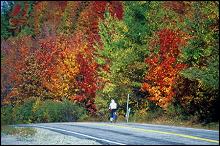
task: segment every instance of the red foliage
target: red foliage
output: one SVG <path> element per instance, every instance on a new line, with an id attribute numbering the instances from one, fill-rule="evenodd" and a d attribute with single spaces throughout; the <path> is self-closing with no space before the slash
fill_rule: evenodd
<path id="1" fill-rule="evenodd" d="M 97 87 L 96 83 L 97 77 L 96 71 L 97 65 L 94 61 L 91 56 L 91 53 L 90 56 L 88 51 L 86 56 L 81 53 L 78 54 L 77 59 L 78 62 L 80 66 L 80 71 L 79 76 L 81 76 L 81 79 L 77 81 L 77 84 L 80 90 L 81 90 L 77 96 L 79 96 L 81 97 L 77 100 L 81 101 L 86 102 L 86 108 L 92 113 L 94 113 L 96 110 L 94 104 Z M 83 98 L 85 99 L 82 99 Z"/>
<path id="2" fill-rule="evenodd" d="M 28 7 L 29 9 L 29 4 L 26 2 L 25 1 L 24 8 L 22 15 L 23 17 L 27 17 Z"/>
<path id="3" fill-rule="evenodd" d="M 99 19 L 104 19 L 104 14 L 107 9 L 107 5 L 108 6 L 112 15 L 117 17 L 118 19 L 122 19 L 123 11 L 122 3 L 120 2 L 111 2 L 110 1 L 109 6 L 107 1 L 92 1 L 80 15 L 79 22 L 79 30 L 83 32 L 88 40 L 89 44 L 89 46 L 92 50 L 92 46 L 95 41 L 100 41 L 100 37 L 98 33 L 98 27 Z"/>
<path id="4" fill-rule="evenodd" d="M 21 10 L 21 8 L 20 4 L 16 4 L 13 9 L 11 15 L 13 16 L 17 16 Z"/>
<path id="5" fill-rule="evenodd" d="M 27 3 L 29 2 L 23 2 L 24 4 L 24 8 L 22 9 L 20 4 L 17 4 L 13 7 L 10 20 L 9 19 L 10 25 L 17 27 L 15 26 L 20 26 L 26 23 L 27 21 L 28 12 L 27 14 L 28 10 L 28 8 L 31 6 Z"/>
<path id="6" fill-rule="evenodd" d="M 114 15 L 119 19 L 121 20 L 123 17 L 123 7 L 121 2 L 117 1 L 110 1 L 110 11 L 112 16 L 114 16 Z"/>
<path id="7" fill-rule="evenodd" d="M 9 39 L 6 41 L 2 42 L 1 50 L 4 57 L 4 61 L 2 62 L 1 69 L 1 79 L 2 91 L 3 93 L 9 89 L 8 86 L 11 89 L 8 94 L 9 96 L 15 95 L 14 92 L 16 89 L 16 96 L 17 94 L 18 96 L 16 88 L 17 89 L 21 83 L 21 72 L 26 69 L 25 61 L 26 57 L 26 56 L 30 55 L 30 54 L 32 51 L 30 46 L 32 41 L 31 38 L 32 37 L 21 37 L 23 38 L 15 39 Z M 12 92 L 13 92 L 13 94 L 9 93 Z M 5 100 L 7 100 L 11 97 L 7 96 L 10 97 L 7 99 Z"/>
<path id="8" fill-rule="evenodd" d="M 100 19 L 104 19 L 104 14 L 108 6 L 112 16 L 122 19 L 123 13 L 122 2 L 93 1 L 89 2 L 66 2 L 56 1 L 58 2 L 37 1 L 34 5 L 33 9 L 34 27 L 37 37 L 36 44 L 38 44 L 35 54 L 36 60 L 39 66 L 42 85 L 49 92 L 53 92 L 55 96 L 67 96 L 76 101 L 84 104 L 91 113 L 95 113 L 96 109 L 94 102 L 97 89 L 97 82 L 98 78 L 97 71 L 97 64 L 93 58 L 94 52 L 93 46 L 96 41 L 100 42 L 100 37 L 98 31 L 98 27 Z M 11 25 L 16 26 L 20 26 L 26 22 L 27 15 L 27 11 L 29 7 L 28 2 L 24 2 L 24 9 L 22 9 L 20 5 L 16 5 L 13 10 L 12 17 L 10 20 Z M 76 35 L 62 36 L 50 35 L 51 31 L 56 33 L 57 28 L 60 24 L 61 18 L 66 16 L 69 17 L 70 21 L 74 21 L 68 25 L 76 27 L 74 34 L 78 34 Z M 63 79 L 61 75 L 65 74 L 65 77 L 74 72 L 74 74 L 73 78 Z M 77 86 L 71 85 L 75 83 L 75 76 L 76 76 L 76 82 Z M 74 67 L 72 67 L 75 62 L 76 70 L 74 71 Z M 76 63 L 75 61 L 73 56 L 76 55 Z M 64 16 L 64 11 L 68 13 Z M 41 31 L 42 31 L 41 35 L 37 34 Z M 108 65 L 105 70 L 109 70 Z M 64 90 L 61 93 L 59 89 Z M 13 72 L 13 76 L 17 76 Z M 81 78 L 77 81 L 77 77 Z M 55 93 L 59 91 L 59 95 Z M 28 57 L 23 56 L 24 59 Z M 18 69 L 19 65 L 16 66 Z M 73 83 L 68 83 L 72 81 Z"/>
<path id="9" fill-rule="evenodd" d="M 78 22 L 78 27 L 77 29 L 83 33 L 88 45 L 87 48 L 83 50 L 83 53 L 78 54 L 78 62 L 80 65 L 80 71 L 79 75 L 83 78 L 76 83 L 79 85 L 80 92 L 77 96 L 79 101 L 80 100 L 84 98 L 84 102 L 86 102 L 86 106 L 89 110 L 92 113 L 96 111 L 95 105 L 94 102 L 96 92 L 98 88 L 97 84 L 98 80 L 98 77 L 96 72 L 97 66 L 97 64 L 93 58 L 93 53 L 94 49 L 93 46 L 94 42 L 98 42 L 100 41 L 100 37 L 98 33 L 98 27 L 99 21 L 100 19 L 104 19 L 104 14 L 106 10 L 107 6 L 109 6 L 110 11 L 112 15 L 117 17 L 122 20 L 123 11 L 122 4 L 121 2 L 112 2 L 108 3 L 107 1 L 93 1 L 89 3 L 89 4 L 80 14 Z M 77 99 L 76 96 L 72 98 Z M 110 68 L 106 66 L 106 69 Z"/>
<path id="10" fill-rule="evenodd" d="M 169 29 L 162 29 L 156 34 L 159 36 L 159 40 L 157 40 L 153 43 L 154 45 L 158 44 L 160 45 L 159 52 L 158 54 L 153 53 L 148 57 L 147 57 L 145 61 L 149 65 L 149 69 L 148 72 L 145 77 L 146 82 L 142 84 L 142 90 L 150 92 L 150 96 L 149 100 L 155 101 L 158 105 L 165 109 L 169 104 L 172 100 L 175 95 L 173 89 L 175 82 L 176 82 L 178 73 L 184 68 L 187 66 L 185 64 L 177 63 L 177 57 L 179 56 L 180 50 L 179 51 L 180 46 L 185 44 L 185 41 L 180 37 L 179 37 L 178 33 L 173 31 Z M 152 47 L 155 48 L 155 46 Z"/>
<path id="11" fill-rule="evenodd" d="M 186 9 L 186 5 L 185 5 L 184 1 L 168 1 L 164 2 L 164 5 L 165 7 L 174 11 L 177 13 L 182 14 L 184 14 Z"/>
<path id="12" fill-rule="evenodd" d="M 67 1 L 59 1 L 57 3 L 59 4 L 57 4 L 61 9 L 63 13 L 67 5 Z"/>

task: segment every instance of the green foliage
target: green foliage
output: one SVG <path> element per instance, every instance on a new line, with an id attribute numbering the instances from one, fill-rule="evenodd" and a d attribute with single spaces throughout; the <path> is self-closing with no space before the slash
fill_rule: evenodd
<path id="1" fill-rule="evenodd" d="M 3 1 L 1 15 L 1 39 L 9 41 L 9 44 L 2 43 L 3 51 L 1 58 L 3 65 L 3 93 L 2 97 L 7 97 L 6 104 L 8 104 L 11 99 L 14 103 L 21 102 L 16 105 L 3 106 L 1 110 L 2 120 L 2 124 L 41 122 L 54 122 L 75 121 L 88 119 L 88 115 L 85 110 L 82 102 L 87 102 L 98 109 L 97 115 L 100 120 L 108 120 L 108 106 L 111 99 L 115 99 L 119 107 L 118 111 L 120 115 L 125 115 L 127 94 L 130 93 L 131 118 L 136 121 L 142 121 L 154 119 L 164 115 L 179 118 L 185 120 L 188 116 L 192 116 L 197 121 L 206 119 L 208 121 L 216 120 L 218 103 L 219 75 L 219 2 L 213 1 L 196 2 L 138 1 L 131 1 L 123 2 L 123 10 L 113 10 L 112 4 L 91 2 L 70 2 L 58 3 L 28 1 L 30 2 Z M 171 98 L 176 100 L 164 113 L 159 107 L 148 101 L 149 91 L 144 92 L 140 91 L 142 83 L 151 81 L 146 77 L 150 71 L 150 65 L 146 63 L 146 58 L 151 58 L 153 54 L 158 54 L 161 48 L 172 43 L 162 45 L 154 44 L 157 39 L 157 32 L 167 29 L 177 32 L 186 42 L 180 51 L 180 55 L 176 62 L 173 66 L 181 62 L 187 64 L 187 68 L 176 76 L 181 78 L 174 82 L 176 96 Z M 55 39 L 57 35 L 63 35 L 67 38 L 72 38 L 80 36 L 79 43 L 72 41 L 69 42 L 62 38 L 61 39 L 66 45 L 60 43 Z M 62 93 L 70 94 L 64 97 L 79 99 L 80 105 L 66 100 L 61 102 Z M 160 74 L 160 67 L 158 73 L 152 77 L 161 76 L 161 80 L 169 78 L 171 72 L 161 69 L 168 74 Z M 79 58 L 79 62 L 74 63 L 71 55 L 79 53 L 83 55 Z M 118 13 L 123 14 L 123 19 L 119 19 L 115 16 L 111 15 L 113 11 L 118 11 Z M 76 47 L 70 49 L 69 52 L 63 51 L 54 51 L 58 49 L 66 50 L 72 42 Z M 19 4 L 16 14 L 14 16 L 10 15 L 16 4 Z M 65 61 L 60 58 L 66 58 L 70 63 L 73 70 L 69 70 Z M 102 17 L 106 4 L 109 6 L 105 14 L 104 19 Z M 95 105 L 88 99 L 90 95 L 95 99 Z M 171 52 L 165 52 L 165 55 L 172 56 Z M 71 79 L 66 82 L 66 80 L 67 74 Z M 80 66 L 79 73 L 75 67 Z M 85 56 L 90 59 L 84 61 Z M 10 87 L 14 89 L 9 93 Z M 24 38 L 31 35 L 30 39 Z M 54 100 L 59 97 L 59 102 Z M 93 40 L 97 40 L 95 46 Z M 160 58 L 158 62 L 164 62 Z M 153 80 L 151 84 L 157 84 Z M 55 48 L 54 44 L 59 44 Z M 94 44 L 93 48 L 89 44 Z M 55 65 L 57 60 L 59 65 Z M 45 71 L 44 75 L 41 74 Z"/>
<path id="2" fill-rule="evenodd" d="M 63 103 L 61 110 L 61 114 L 63 117 L 63 121 L 76 121 L 80 119 L 86 118 L 87 111 L 81 106 L 78 104 L 72 102 L 68 100 L 64 100 Z"/>
<path id="3" fill-rule="evenodd" d="M 97 96 L 95 101 L 95 105 L 97 106 L 98 115 L 97 113 L 99 119 L 102 121 L 103 120 L 108 120 L 108 116 L 109 112 L 108 107 L 109 109 L 109 103 L 105 101 L 108 101 L 108 97 L 106 96 L 102 96 L 104 97 Z"/>
<path id="4" fill-rule="evenodd" d="M 13 120 L 14 120 L 12 116 L 13 108 L 13 106 L 11 105 L 7 105 L 9 106 L 5 106 L 1 107 L 1 125 L 12 124 L 13 124 Z"/>
<path id="5" fill-rule="evenodd" d="M 140 111 L 136 111 L 134 114 L 130 114 L 129 117 L 129 121 L 136 122 L 147 122 L 145 121 L 150 120 L 146 117 L 149 116 L 147 112 L 142 110 L 138 110 Z"/>
<path id="6" fill-rule="evenodd" d="M 196 80 L 200 82 L 201 82 L 201 86 L 203 86 L 203 88 L 207 88 L 216 90 L 217 89 L 219 88 L 219 70 L 218 66 L 217 68 L 212 66 L 212 64 L 211 64 L 207 67 L 209 68 L 204 68 L 200 69 L 195 67 L 191 67 L 183 71 L 182 72 L 181 74 L 185 77 L 186 77 L 191 80 Z M 217 63 L 220 61 L 214 61 Z"/>
<path id="7" fill-rule="evenodd" d="M 138 122 L 147 122 L 152 121 L 158 118 L 163 116 L 164 114 L 164 113 L 163 109 L 155 105 L 154 106 L 152 102 L 151 105 L 148 106 L 152 108 L 147 109 L 149 110 L 144 109 L 138 110 L 133 113 L 131 113 L 130 118 L 131 121 Z"/>
<path id="8" fill-rule="evenodd" d="M 180 107 L 182 106 L 178 104 L 177 105 L 171 104 L 168 108 L 166 112 L 166 114 L 170 119 L 177 120 L 188 120 L 189 116 L 188 114 L 187 116 L 187 114 L 184 109 L 185 108 Z"/>
<path id="9" fill-rule="evenodd" d="M 150 120 L 157 119 L 159 117 L 161 117 L 164 113 L 163 109 L 158 107 L 159 108 L 157 108 L 154 110 L 149 110 L 146 118 L 147 120 L 148 121 L 152 121 Z"/>
<path id="10" fill-rule="evenodd" d="M 80 119 L 86 118 L 87 113 L 85 109 L 77 104 L 70 101 L 66 100 L 62 102 L 56 102 L 49 100 L 44 101 L 46 102 L 36 104 L 36 106 L 34 110 L 34 117 L 33 121 L 36 122 L 65 122 L 76 121 Z"/>
<path id="11" fill-rule="evenodd" d="M 187 64 L 188 62 L 189 67 L 182 71 L 180 75 L 184 77 L 185 82 L 190 82 L 186 80 L 191 80 L 191 82 L 181 86 L 179 86 L 179 93 L 183 100 L 179 100 L 181 104 L 185 106 L 185 110 L 189 113 L 196 117 L 195 121 L 204 121 L 209 122 L 216 119 L 217 110 L 219 98 L 218 99 L 219 79 L 219 33 L 218 29 L 219 13 L 218 14 L 219 9 L 215 2 L 192 2 L 192 13 L 193 19 L 185 19 L 186 24 L 188 29 L 186 30 L 192 37 L 189 41 L 188 45 L 183 49 L 183 53 L 182 58 Z M 186 85 L 192 88 L 187 89 Z M 187 94 L 182 94 L 187 90 Z"/>
<path id="12" fill-rule="evenodd" d="M 9 20 L 10 19 L 9 14 L 14 5 L 13 2 L 7 1 L 8 2 L 4 1 L 3 2 L 1 6 L 1 39 L 6 39 L 10 37 L 11 35 L 12 37 L 12 33 L 10 29 Z"/>
<path id="13" fill-rule="evenodd" d="M 62 102 L 58 102 L 50 100 L 42 101 L 38 99 L 30 99 L 19 105 L 15 105 L 13 108 L 11 105 L 6 106 L 1 109 L 1 116 L 2 114 L 1 121 L 2 119 L 1 124 L 5 125 L 8 124 L 32 123 L 47 122 L 66 122 L 82 120 L 88 118 L 88 114 L 86 110 L 81 106 L 80 105 L 67 100 L 65 100 Z"/>
<path id="14" fill-rule="evenodd" d="M 123 105 L 126 101 L 127 94 L 132 92 L 133 86 L 136 87 L 139 85 L 143 78 L 144 73 L 146 69 L 144 63 L 144 55 L 146 51 L 145 43 L 140 43 L 141 39 L 137 40 L 137 35 L 140 35 L 139 32 L 145 32 L 146 24 L 142 22 L 141 27 L 139 22 L 136 21 L 136 17 L 140 17 L 135 15 L 131 15 L 131 13 L 135 13 L 136 9 L 132 9 L 129 3 L 125 10 L 125 14 L 124 21 L 117 20 L 117 19 L 111 16 L 106 11 L 105 20 L 99 23 L 99 29 L 100 29 L 99 33 L 103 44 L 103 49 L 98 49 L 102 46 L 97 46 L 97 61 L 100 65 L 105 66 L 105 65 L 109 66 L 109 70 L 103 69 L 99 72 L 100 76 L 109 82 L 105 84 L 103 90 L 102 90 L 99 98 L 103 98 L 107 102 L 112 98 L 117 99 L 120 106 L 121 104 L 123 111 L 125 107 Z M 141 4 L 134 2 L 135 7 L 138 8 Z M 144 8 L 142 8 L 142 12 L 144 16 Z M 145 34 L 141 34 L 142 39 Z M 135 98 L 134 96 L 131 98 Z"/>
<path id="15" fill-rule="evenodd" d="M 22 36 L 26 36 L 30 35 L 33 36 L 34 35 L 34 31 L 33 28 L 26 26 L 24 26 L 21 30 L 21 31 L 18 35 L 18 37 Z"/>
<path id="16" fill-rule="evenodd" d="M 149 2 L 148 2 L 130 1 L 129 2 L 125 2 L 125 12 L 124 21 L 128 28 L 128 32 L 126 34 L 131 40 L 137 43 L 139 43 L 143 44 L 144 39 L 142 38 L 146 36 L 146 34 L 150 31 L 148 26 L 146 17 L 145 15 L 149 9 Z"/>
<path id="17" fill-rule="evenodd" d="M 14 122 L 19 124 L 26 123 L 31 123 L 32 121 L 31 122 L 32 114 L 32 107 L 34 103 L 34 100 L 32 99 L 30 99 L 28 100 L 22 104 L 19 104 L 15 105 L 14 109 L 13 107 L 13 114 L 12 112 L 13 120 Z"/>
<path id="18" fill-rule="evenodd" d="M 186 25 L 184 30 L 192 36 L 192 37 L 189 41 L 187 46 L 183 50 L 183 54 L 185 61 L 192 66 L 203 66 L 207 64 L 205 60 L 213 55 L 218 52 L 218 48 L 219 32 L 217 27 L 218 27 L 219 14 L 218 13 L 219 9 L 216 5 L 215 2 L 193 2 L 192 5 L 192 19 L 187 18 L 187 17 L 183 20 L 185 20 L 185 25 Z"/>

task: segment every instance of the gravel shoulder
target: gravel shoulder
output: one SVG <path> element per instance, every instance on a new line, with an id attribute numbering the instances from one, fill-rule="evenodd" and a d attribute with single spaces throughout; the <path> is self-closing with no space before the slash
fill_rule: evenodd
<path id="1" fill-rule="evenodd" d="M 101 144 L 95 141 L 86 139 L 82 139 L 75 137 L 59 133 L 44 129 L 38 128 L 33 128 L 37 130 L 36 134 L 32 137 L 26 137 L 9 135 L 1 134 L 1 145 L 101 145 Z"/>

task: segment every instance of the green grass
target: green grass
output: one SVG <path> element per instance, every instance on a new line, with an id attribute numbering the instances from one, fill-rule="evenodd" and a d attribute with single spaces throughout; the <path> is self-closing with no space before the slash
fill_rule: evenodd
<path id="1" fill-rule="evenodd" d="M 135 121 L 137 123 L 143 123 L 154 124 L 163 125 L 178 126 L 185 127 L 196 128 L 203 129 L 214 130 L 218 130 L 219 132 L 219 122 L 213 122 L 205 124 L 201 123 L 195 123 L 191 120 L 183 120 L 171 119 L 167 117 L 163 116 L 159 117 L 152 119 L 145 121 L 147 120 L 141 120 Z M 130 119 L 130 122 L 134 122 L 132 119 L 131 121 Z"/>
<path id="2" fill-rule="evenodd" d="M 26 127 L 15 127 L 6 125 L 2 125 L 1 128 L 1 134 L 3 134 L 17 136 L 27 137 L 35 135 L 36 131 L 34 128 Z"/>

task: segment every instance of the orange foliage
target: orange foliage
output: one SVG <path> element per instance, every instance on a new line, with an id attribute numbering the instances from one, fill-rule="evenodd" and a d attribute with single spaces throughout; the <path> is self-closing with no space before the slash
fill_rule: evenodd
<path id="1" fill-rule="evenodd" d="M 31 14 L 34 20 L 35 41 L 34 41 L 29 38 L 25 38 L 24 40 L 17 39 L 11 41 L 9 47 L 5 51 L 6 55 L 3 69 L 4 77 L 6 84 L 11 84 L 13 88 L 20 85 L 24 91 L 26 87 L 32 91 L 31 83 L 21 83 L 21 81 L 36 82 L 34 89 L 38 84 L 42 90 L 33 91 L 33 93 L 40 92 L 47 92 L 49 97 L 55 100 L 62 100 L 62 98 L 69 98 L 75 101 L 83 103 L 88 110 L 92 113 L 95 113 L 96 109 L 94 102 L 97 88 L 97 64 L 94 58 L 94 42 L 99 41 L 100 37 L 98 33 L 98 24 L 100 19 L 104 19 L 104 15 L 107 5 L 112 16 L 122 19 L 123 11 L 122 6 L 122 2 L 92 1 L 91 2 L 79 1 L 70 2 L 64 1 L 36 1 L 33 5 L 33 11 Z M 10 21 L 12 26 L 20 26 L 26 23 L 28 3 L 25 1 L 24 10 L 19 3 L 14 8 Z M 33 56 L 29 58 L 30 49 L 35 49 L 31 51 Z M 32 74 L 38 79 L 28 79 L 34 76 L 29 75 Z M 29 91 L 24 94 L 32 94 Z M 35 95 L 47 95 L 39 93 Z M 23 17 L 17 18 L 18 15 Z M 35 71 L 36 68 L 39 71 Z M 7 94 L 10 96 L 13 94 Z"/>
<path id="2" fill-rule="evenodd" d="M 142 85 L 142 89 L 143 91 L 147 91 L 150 95 L 149 100 L 154 101 L 161 107 L 165 109 L 166 109 L 168 105 L 172 102 L 172 100 L 175 95 L 173 89 L 177 79 L 179 71 L 180 71 L 187 66 L 185 64 L 177 63 L 177 58 L 180 52 L 179 48 L 183 45 L 185 44 L 185 40 L 181 39 L 178 34 L 178 33 L 168 29 L 163 29 L 158 32 L 159 39 L 158 40 L 154 40 L 154 46 L 150 50 L 152 51 L 158 43 L 160 45 L 159 52 L 158 54 L 152 53 L 151 54 L 147 59 L 146 57 L 146 62 L 149 66 L 149 68 L 148 72 L 145 77 L 145 81 Z"/>
<path id="3" fill-rule="evenodd" d="M 67 5 L 67 2 L 65 1 L 43 1 L 41 2 L 37 2 L 34 6 L 34 10 L 33 14 L 35 27 L 35 33 L 39 33 L 41 28 L 42 30 L 43 26 L 45 26 L 49 27 L 50 31 L 53 33 L 55 33 L 57 28 L 61 21 L 61 17 L 62 17 L 64 12 Z"/>
<path id="4" fill-rule="evenodd" d="M 40 49 L 38 53 L 37 54 L 37 59 L 42 68 L 42 73 L 41 73 L 43 84 L 53 95 L 55 99 L 60 99 L 63 97 L 68 97 L 73 95 L 75 91 L 73 91 L 76 87 L 76 83 L 75 79 L 79 71 L 79 67 L 76 58 L 77 55 L 82 46 L 81 39 L 77 36 L 73 36 L 69 37 L 60 35 L 62 36 L 52 37 L 48 37 L 47 39 L 43 39 L 39 41 L 40 45 Z"/>
<path id="5" fill-rule="evenodd" d="M 2 65 L 1 66 L 1 75 L 2 92 L 10 91 L 9 92 L 10 95 L 11 93 L 10 92 L 14 92 L 14 88 L 18 88 L 22 81 L 21 78 L 21 72 L 26 69 L 25 62 L 26 56 L 30 55 L 31 51 L 32 51 L 31 46 L 32 45 L 31 42 L 32 42 L 31 37 L 27 36 L 26 37 L 22 37 L 17 39 L 15 38 L 8 39 L 7 41 L 2 42 L 2 53 L 4 56 L 4 60 Z M 9 98 L 5 98 L 4 100 L 10 100 Z M 6 96 L 9 97 L 11 96 Z"/>

